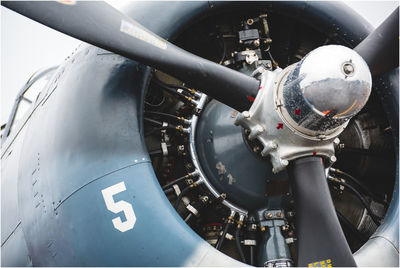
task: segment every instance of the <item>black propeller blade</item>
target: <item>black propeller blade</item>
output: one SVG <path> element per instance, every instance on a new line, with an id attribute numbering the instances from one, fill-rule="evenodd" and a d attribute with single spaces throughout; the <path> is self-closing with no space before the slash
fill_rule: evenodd
<path id="1" fill-rule="evenodd" d="M 247 109 L 251 106 L 251 99 L 256 96 L 259 86 L 259 81 L 253 78 L 189 53 L 164 40 L 148 30 L 135 21 L 124 15 L 106 3 L 95 1 L 70 2 L 70 4 L 65 4 L 58 2 L 36 1 L 27 2 L 23 1 L 1 1 L 2 5 L 18 13 L 59 31 L 91 44 L 140 62 L 163 71 L 186 82 L 198 89 L 218 100 L 240 111 Z"/>
<path id="2" fill-rule="evenodd" d="M 69 5 L 56 2 L 38 2 L 2 1 L 2 5 L 45 25 L 59 31 L 102 48 L 156 68 L 189 83 L 214 98 L 240 111 L 247 110 L 251 105 L 250 97 L 256 97 L 260 83 L 255 79 L 189 53 L 164 40 L 104 2 L 76 2 L 71 1 Z M 291 161 L 288 170 L 294 191 L 297 207 L 298 266 L 306 266 L 317 263 L 321 266 L 329 263 L 333 266 L 352 266 L 356 265 L 337 218 L 327 183 L 321 157 L 307 157 Z M 355 49 L 367 62 L 373 75 L 387 71 L 398 66 L 398 8 L 388 19 L 361 43 Z"/>
<path id="3" fill-rule="evenodd" d="M 354 50 L 361 55 L 368 65 L 373 76 L 384 73 L 393 69 L 399 65 L 399 6 L 385 21 L 362 41 Z"/>
<path id="4" fill-rule="evenodd" d="M 292 160 L 288 167 L 288 173 L 293 188 L 296 207 L 296 224 L 298 243 L 298 260 L 297 265 L 307 267 L 311 264 L 317 267 L 324 267 L 330 264 L 334 267 L 341 266 L 352 267 L 356 266 L 354 259 L 343 232 L 336 214 L 329 190 L 324 170 L 322 158 L 315 156 Z"/>

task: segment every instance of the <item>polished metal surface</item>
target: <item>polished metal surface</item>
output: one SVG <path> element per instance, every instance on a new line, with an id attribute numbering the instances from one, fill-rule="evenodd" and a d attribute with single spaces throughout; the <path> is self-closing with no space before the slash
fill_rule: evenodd
<path id="1" fill-rule="evenodd" d="M 307 54 L 303 60 L 282 70 L 278 68 L 274 71 L 260 70 L 255 75 L 261 79 L 261 86 L 258 94 L 249 111 L 245 111 L 237 116 L 235 123 L 249 130 L 249 140 L 258 139 L 264 147 L 261 152 L 262 156 L 270 156 L 274 174 L 280 172 L 288 165 L 290 160 L 305 156 L 316 155 L 322 156 L 328 166 L 336 161 L 334 145 L 339 143 L 338 135 L 342 132 L 347 125 L 349 119 L 362 109 L 369 97 L 371 88 L 371 75 L 367 65 L 357 53 L 346 47 L 334 45 L 319 47 Z"/>
<path id="2" fill-rule="evenodd" d="M 272 171 L 275 173 L 282 171 L 289 164 L 289 160 L 295 159 L 304 156 L 317 154 L 329 160 L 334 154 L 333 139 L 326 141 L 307 139 L 291 128 L 288 124 L 277 111 L 280 105 L 276 100 L 276 90 L 279 86 L 279 82 L 285 74 L 285 70 L 277 69 L 274 71 L 265 71 L 260 73 L 261 84 L 261 88 L 253 104 L 249 110 L 237 115 L 235 123 L 249 130 L 249 139 L 258 139 L 263 146 L 261 154 L 264 157 L 270 156 L 270 160 L 273 167 Z"/>
<path id="3" fill-rule="evenodd" d="M 286 80 L 278 90 L 278 98 L 283 104 L 279 111 L 291 126 L 298 131 L 312 137 L 321 136 L 326 136 L 333 133 L 336 135 L 343 130 L 349 119 L 360 111 L 364 106 L 368 99 L 371 92 L 371 74 L 367 65 L 363 59 L 353 50 L 343 46 L 337 45 L 330 45 L 317 48 L 309 53 L 299 62 L 290 67 L 287 76 L 282 79 Z"/>

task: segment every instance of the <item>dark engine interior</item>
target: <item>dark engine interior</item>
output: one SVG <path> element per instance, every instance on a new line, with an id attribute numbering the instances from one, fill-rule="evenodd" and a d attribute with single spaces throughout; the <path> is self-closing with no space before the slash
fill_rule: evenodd
<path id="1" fill-rule="evenodd" d="M 274 175 L 268 165 L 269 158 L 261 158 L 258 143 L 246 140 L 246 131 L 232 124 L 238 112 L 209 98 L 201 111 L 196 108 L 202 93 L 173 78 L 155 70 L 145 99 L 144 134 L 155 172 L 166 195 L 186 223 L 210 244 L 231 257 L 252 265 L 265 265 L 262 260 L 269 257 L 269 252 L 282 252 L 284 247 L 281 243 L 286 244 L 290 251 L 285 253 L 288 265 L 295 265 L 296 253 L 296 213 L 285 171 Z M 375 231 L 386 213 L 394 186 L 395 168 L 395 156 L 391 130 L 376 95 L 372 95 L 364 109 L 354 117 L 340 137 L 340 142 L 336 147 L 337 162 L 326 169 L 327 177 L 339 220 L 352 251 L 358 250 Z M 320 32 L 294 18 L 268 11 L 242 10 L 238 12 L 221 13 L 200 20 L 180 34 L 174 42 L 180 47 L 195 54 L 249 75 L 260 65 L 273 69 L 282 68 L 299 61 L 310 51 L 319 46 L 330 44 L 348 45 L 335 34 L 327 32 Z M 216 197 L 205 184 L 196 185 L 191 148 L 198 150 L 198 160 L 209 181 L 220 195 Z M 248 211 L 247 218 L 232 216 L 229 208 L 224 203 L 224 199 Z M 191 121 L 194 114 L 198 117 L 195 144 L 190 144 Z M 242 139 L 241 143 L 229 142 Z"/>

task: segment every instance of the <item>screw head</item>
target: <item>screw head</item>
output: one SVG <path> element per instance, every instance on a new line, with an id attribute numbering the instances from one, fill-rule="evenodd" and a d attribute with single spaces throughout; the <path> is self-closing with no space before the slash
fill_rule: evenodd
<path id="1" fill-rule="evenodd" d="M 340 143 L 340 139 L 339 138 L 335 138 L 333 141 L 334 144 L 337 145 Z"/>
<path id="2" fill-rule="evenodd" d="M 266 218 L 272 218 L 273 215 L 271 214 L 273 213 L 267 212 L 265 215 Z"/>
<path id="3" fill-rule="evenodd" d="M 350 62 L 346 62 L 345 64 L 344 62 L 342 69 L 343 69 L 343 73 L 347 76 L 350 76 L 354 74 L 354 65 Z"/>
<path id="4" fill-rule="evenodd" d="M 287 160 L 281 160 L 281 164 L 284 166 L 287 166 L 289 163 L 289 161 Z"/>
<path id="5" fill-rule="evenodd" d="M 248 19 L 247 22 L 248 25 L 252 25 L 254 22 L 254 20 L 252 19 Z"/>

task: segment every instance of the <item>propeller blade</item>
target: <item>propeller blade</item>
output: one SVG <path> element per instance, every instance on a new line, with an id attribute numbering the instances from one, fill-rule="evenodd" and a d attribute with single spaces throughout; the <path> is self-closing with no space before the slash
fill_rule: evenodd
<path id="1" fill-rule="evenodd" d="M 328 186 L 321 157 L 306 157 L 290 161 L 288 168 L 288 173 L 293 189 L 296 207 L 296 229 L 298 241 L 298 260 L 297 265 L 309 267 L 309 264 L 318 267 L 324 267 L 323 264 L 330 264 L 334 267 L 341 266 L 352 267 L 357 266 L 355 262 L 337 217 Z"/>
<path id="2" fill-rule="evenodd" d="M 200 90 L 214 98 L 240 111 L 248 109 L 252 104 L 251 100 L 256 96 L 259 88 L 259 81 L 253 78 L 192 54 L 172 44 L 153 33 L 117 10 L 105 2 L 81 1 L 83 2 L 67 1 L 54 2 L 40 1 L 1 1 L 2 5 L 18 13 L 56 30 L 86 42 L 158 69 L 188 83 L 193 87 Z"/>
<path id="3" fill-rule="evenodd" d="M 399 6 L 383 23 L 370 34 L 359 44 L 354 49 L 357 53 L 361 55 L 367 63 L 371 71 L 372 75 L 377 75 L 391 70 L 398 66 L 399 66 Z"/>

